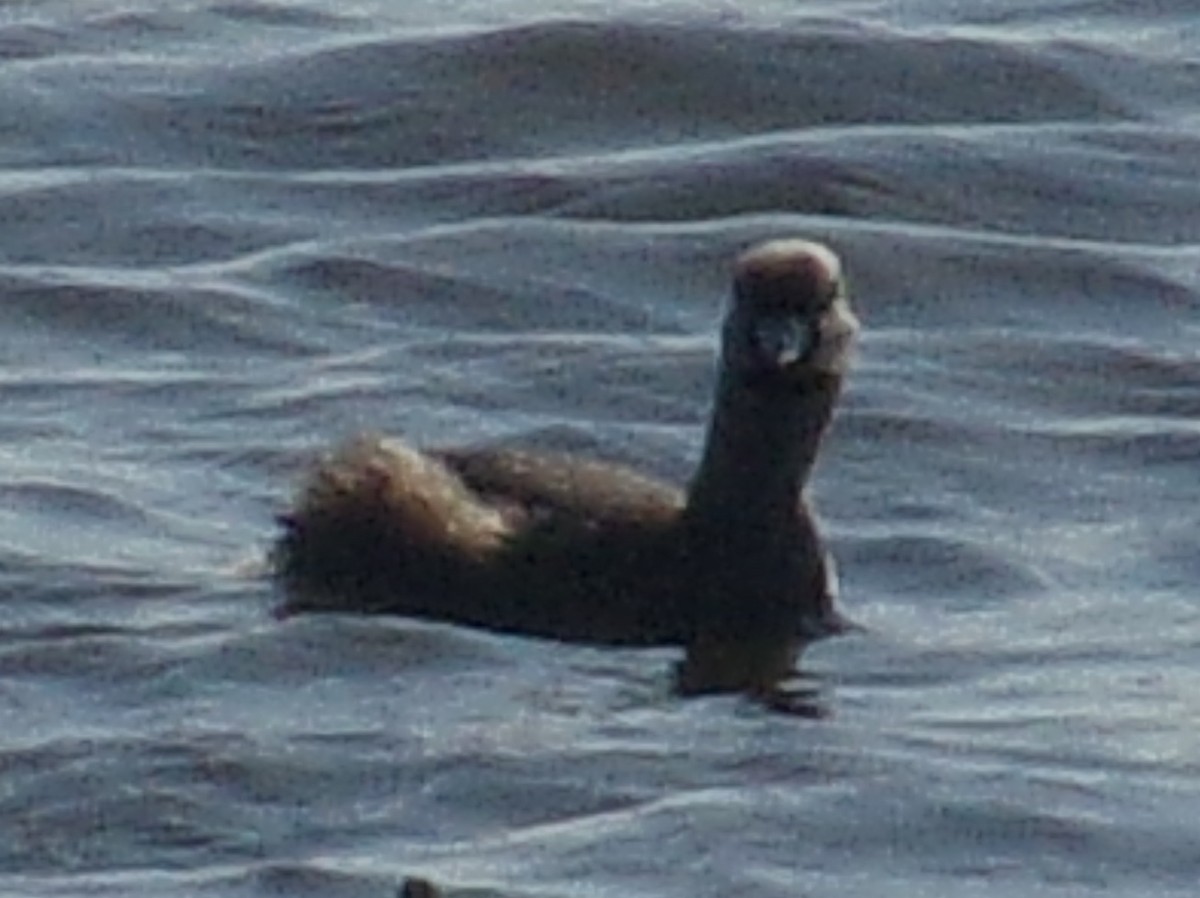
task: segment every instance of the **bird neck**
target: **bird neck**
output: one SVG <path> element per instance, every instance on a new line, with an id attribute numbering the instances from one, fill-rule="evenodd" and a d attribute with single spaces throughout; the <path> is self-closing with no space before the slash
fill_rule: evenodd
<path id="1" fill-rule="evenodd" d="M 841 377 L 816 374 L 800 383 L 751 385 L 725 368 L 720 377 L 702 459 L 688 492 L 688 516 L 696 522 L 719 522 L 724 532 L 739 532 L 748 536 L 787 532 L 796 521 L 799 498 L 811 472 L 840 391 Z"/>

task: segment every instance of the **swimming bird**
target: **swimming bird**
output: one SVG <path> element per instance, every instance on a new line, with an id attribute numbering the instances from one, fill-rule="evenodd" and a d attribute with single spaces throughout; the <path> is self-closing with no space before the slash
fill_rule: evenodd
<path id="1" fill-rule="evenodd" d="M 839 258 L 823 244 L 782 238 L 751 247 L 736 260 L 731 299 L 723 322 L 714 403 L 698 468 L 684 491 L 624 466 L 560 453 L 488 448 L 421 451 L 403 440 L 359 436 L 315 466 L 283 524 L 272 558 L 286 597 L 282 612 L 330 611 L 398 614 L 550 639 L 619 646 L 683 646 L 685 657 L 676 670 L 677 686 L 685 694 L 725 691 L 766 692 L 791 674 L 803 646 L 851 627 L 835 606 L 837 582 L 804 491 L 843 386 L 857 328 Z"/>

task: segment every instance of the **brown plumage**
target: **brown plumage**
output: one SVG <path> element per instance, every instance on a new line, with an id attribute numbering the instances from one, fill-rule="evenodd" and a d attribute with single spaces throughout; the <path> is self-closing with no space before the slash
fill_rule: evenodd
<path id="1" fill-rule="evenodd" d="M 814 520 L 802 493 L 838 397 L 857 323 L 850 309 L 837 257 L 822 245 L 785 239 L 753 248 L 738 259 L 732 302 L 722 330 L 721 368 L 703 458 L 687 492 L 617 465 L 555 453 L 471 449 L 421 452 L 399 441 L 364 436 L 341 448 L 316 468 L 287 517 L 274 557 L 287 596 L 286 611 L 345 611 L 401 614 L 559 640 L 630 646 L 681 645 L 687 650 L 678 682 L 684 692 L 769 688 L 790 672 L 803 645 L 846 628 L 833 603 L 832 579 Z"/>

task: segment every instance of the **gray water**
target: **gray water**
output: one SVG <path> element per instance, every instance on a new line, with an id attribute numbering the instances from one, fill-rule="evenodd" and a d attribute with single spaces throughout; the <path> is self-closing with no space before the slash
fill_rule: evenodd
<path id="1" fill-rule="evenodd" d="M 1200 877 L 1200 617 L 1196 604 L 1200 401 L 1200 4 L 1045 0 L 822 2 L 388 3 L 44 0 L 0 7 L 0 577 L 0 894 L 39 896 L 391 896 L 403 875 L 424 874 L 458 896 L 1191 896 Z M 800 721 L 728 696 L 684 701 L 669 692 L 670 651 L 601 651 L 398 620 L 271 616 L 280 599 L 262 573 L 274 521 L 315 453 L 359 429 L 405 434 L 422 444 L 515 442 L 590 451 L 683 482 L 694 464 L 712 385 L 714 328 L 733 254 L 755 240 L 783 234 L 826 240 L 844 257 L 865 329 L 855 372 L 812 488 L 841 567 L 844 607 L 868 632 L 818 646 L 805 657 L 827 717 Z"/>

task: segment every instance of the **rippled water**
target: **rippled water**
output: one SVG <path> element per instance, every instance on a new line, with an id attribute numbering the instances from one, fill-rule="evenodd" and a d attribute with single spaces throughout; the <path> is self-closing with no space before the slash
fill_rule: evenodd
<path id="1" fill-rule="evenodd" d="M 1200 6 L 1039 0 L 728 3 L 296 3 L 45 0 L 0 8 L 0 492 L 0 892 L 16 895 L 388 896 L 407 873 L 477 896 L 1192 895 L 1200 872 L 1197 466 L 1200 444 Z M 732 254 L 754 240 L 787 233 L 825 239 L 844 256 L 867 329 L 849 392 L 813 487 L 841 567 L 845 609 L 870 629 L 807 655 L 830 716 L 811 722 L 773 715 L 733 697 L 680 701 L 668 692 L 671 652 L 596 651 L 397 620 L 271 617 L 278 598 L 260 574 L 273 520 L 314 451 L 358 429 L 407 433 L 424 444 L 508 440 L 589 450 L 683 481 L 694 463 L 711 387 L 713 330 Z"/>

